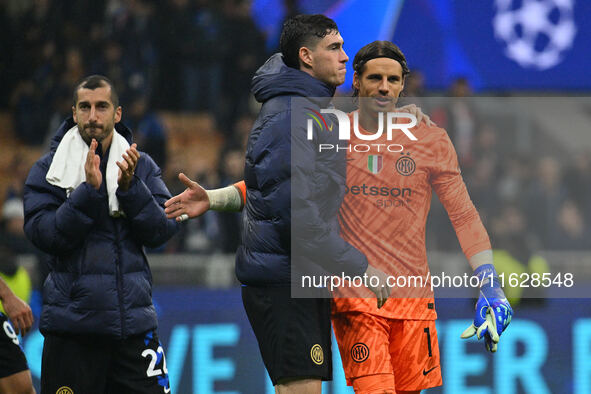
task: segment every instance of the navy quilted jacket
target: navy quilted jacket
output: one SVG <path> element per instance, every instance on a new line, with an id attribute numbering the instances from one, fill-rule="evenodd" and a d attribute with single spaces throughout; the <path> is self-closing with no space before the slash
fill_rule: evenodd
<path id="1" fill-rule="evenodd" d="M 64 135 L 75 124 L 71 118 L 63 123 L 53 139 L 50 152 L 37 161 L 29 173 L 24 189 L 25 229 L 26 235 L 38 248 L 51 255 L 50 272 L 43 286 L 43 306 L 40 322 L 41 333 L 92 334 L 105 335 L 121 339 L 131 335 L 140 334 L 157 327 L 157 317 L 152 301 L 152 277 L 143 246 L 156 247 L 167 241 L 179 229 L 175 221 L 166 219 L 162 204 L 171 196 L 161 178 L 160 170 L 148 154 L 142 153 L 129 189 L 125 192 L 116 191 L 120 206 L 126 217 L 116 218 L 110 216 L 105 181 L 106 157 L 102 158 L 103 183 L 98 191 L 84 181 L 67 198 L 65 190 L 48 183 L 45 178 L 58 145 Z M 116 126 L 117 131 L 131 143 L 132 137 L 131 131 L 119 122 Z"/>
<path id="2" fill-rule="evenodd" d="M 344 195 L 346 167 L 344 152 L 319 155 L 315 147 L 320 143 L 336 143 L 337 133 L 317 133 L 314 141 L 306 141 L 305 119 L 294 120 L 292 129 L 292 108 L 302 117 L 306 107 L 317 111 L 330 105 L 335 89 L 303 72 L 286 66 L 280 54 L 275 54 L 256 73 L 252 82 L 252 91 L 256 99 L 263 104 L 258 117 L 250 133 L 247 147 L 244 178 L 247 189 L 246 203 L 243 212 L 242 242 L 237 252 L 236 263 L 236 273 L 239 280 L 245 285 L 272 286 L 289 285 L 292 278 L 292 260 L 297 258 L 296 272 L 320 274 L 344 272 L 349 275 L 362 275 L 367 267 L 367 258 L 340 237 L 337 214 Z M 290 105 L 294 97 L 307 98 L 304 104 Z"/>

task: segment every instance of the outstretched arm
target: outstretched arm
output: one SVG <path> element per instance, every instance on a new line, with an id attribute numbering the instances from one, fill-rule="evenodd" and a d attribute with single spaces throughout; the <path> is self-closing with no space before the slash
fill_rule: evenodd
<path id="1" fill-rule="evenodd" d="M 200 216 L 210 209 L 220 211 L 237 212 L 243 208 L 245 199 L 245 188 L 244 181 L 220 189 L 206 190 L 196 182 L 188 178 L 184 173 L 179 173 L 179 179 L 187 188 L 181 193 L 177 195 L 165 202 L 165 210 L 168 219 L 175 218 L 179 222 Z"/>

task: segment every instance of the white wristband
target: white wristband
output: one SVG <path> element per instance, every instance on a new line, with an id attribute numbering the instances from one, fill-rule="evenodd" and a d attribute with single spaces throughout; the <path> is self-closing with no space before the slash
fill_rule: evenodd
<path id="1" fill-rule="evenodd" d="M 210 203 L 210 209 L 216 211 L 237 212 L 242 209 L 242 201 L 240 193 L 236 187 L 232 185 L 226 187 L 218 189 L 210 190 L 206 190 L 207 195 Z"/>
<path id="2" fill-rule="evenodd" d="M 469 259 L 469 263 L 473 270 L 476 270 L 479 266 L 487 264 L 493 264 L 493 254 L 491 249 L 487 249 L 487 250 L 482 251 L 474 255 Z"/>

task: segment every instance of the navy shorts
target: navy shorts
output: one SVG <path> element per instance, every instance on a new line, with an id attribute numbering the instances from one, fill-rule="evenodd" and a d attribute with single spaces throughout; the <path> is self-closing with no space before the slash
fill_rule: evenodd
<path id="1" fill-rule="evenodd" d="M 257 339 L 264 364 L 274 385 L 286 380 L 311 378 L 325 380 L 332 380 L 331 326 L 330 313 L 331 302 L 330 298 L 291 298 L 291 287 L 266 287 L 244 286 L 242 290 L 243 303 L 252 328 Z"/>
<path id="2" fill-rule="evenodd" d="M 41 392 L 46 393 L 66 392 L 81 393 L 103 393 L 156 394 L 169 393 L 170 389 L 164 351 L 155 331 L 151 331 L 146 334 L 135 336 L 122 340 L 90 335 L 65 335 L 45 334 L 42 363 Z"/>

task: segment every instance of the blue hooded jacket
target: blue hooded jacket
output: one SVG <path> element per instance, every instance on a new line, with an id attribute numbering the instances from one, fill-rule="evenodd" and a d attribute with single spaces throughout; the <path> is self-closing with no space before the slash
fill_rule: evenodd
<path id="1" fill-rule="evenodd" d="M 106 155 L 101 160 L 103 181 L 99 190 L 84 182 L 66 197 L 66 190 L 48 183 L 45 179 L 58 145 L 65 134 L 75 124 L 72 117 L 63 123 L 52 140 L 50 152 L 36 162 L 28 175 L 24 188 L 25 234 L 41 250 L 51 255 L 50 272 L 43 286 L 43 305 L 39 329 L 43 333 L 103 335 L 121 339 L 157 328 L 157 317 L 152 301 L 152 277 L 143 246 L 156 247 L 167 241 L 179 229 L 174 219 L 167 219 L 162 206 L 171 195 L 162 180 L 160 170 L 147 154 L 142 152 L 128 191 L 117 190 L 117 199 L 126 217 L 113 218 L 109 215 L 108 200 L 105 181 Z M 119 122 L 115 130 L 132 144 L 132 132 Z"/>
<path id="2" fill-rule="evenodd" d="M 317 111 L 330 105 L 335 89 L 304 72 L 286 66 L 280 54 L 275 54 L 257 72 L 252 81 L 252 91 L 256 99 L 263 104 L 257 119 L 250 133 L 247 147 L 244 178 L 247 190 L 243 215 L 242 242 L 237 252 L 236 263 L 237 278 L 245 285 L 268 286 L 289 285 L 292 278 L 292 257 L 296 266 L 294 271 L 299 274 L 342 273 L 349 275 L 362 275 L 367 268 L 367 258 L 340 237 L 337 214 L 344 195 L 346 167 L 344 151 L 318 154 L 318 143 L 337 143 L 337 132 L 316 133 L 313 141 L 307 141 L 304 114 L 305 110 L 310 108 Z M 292 98 L 305 98 L 294 104 Z"/>

